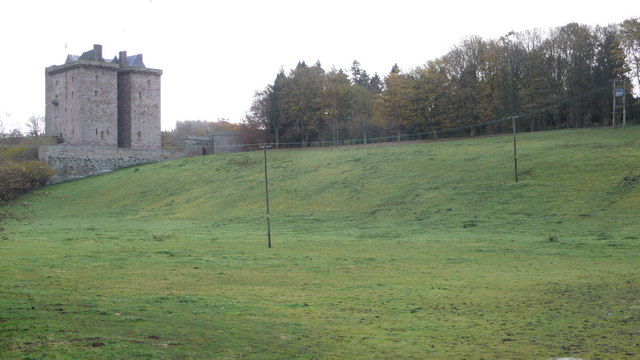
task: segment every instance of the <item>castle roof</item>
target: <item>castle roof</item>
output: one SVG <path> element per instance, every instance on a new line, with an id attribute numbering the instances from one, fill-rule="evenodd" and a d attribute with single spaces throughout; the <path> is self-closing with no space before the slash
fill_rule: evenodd
<path id="1" fill-rule="evenodd" d="M 67 64 L 71 62 L 74 62 L 79 60 L 79 56 L 77 55 L 75 55 L 69 54 L 65 62 Z"/>
<path id="2" fill-rule="evenodd" d="M 93 60 L 93 56 L 89 57 L 84 55 L 84 54 L 80 56 L 71 54 L 69 54 L 66 59 L 65 64 L 67 64 L 81 60 Z M 112 63 L 118 64 L 118 58 L 114 56 L 114 59 L 110 60 L 106 60 L 102 59 L 103 62 Z"/>
<path id="3" fill-rule="evenodd" d="M 101 54 L 95 54 L 93 49 L 83 53 L 83 54 L 78 57 L 78 60 L 96 60 L 97 57 L 98 61 L 105 61 L 102 58 Z"/>
<path id="4" fill-rule="evenodd" d="M 86 51 L 80 55 L 68 54 L 64 65 L 56 66 L 54 65 L 47 68 L 46 70 L 48 74 L 52 74 L 56 73 L 80 66 L 94 66 L 103 67 L 106 69 L 116 70 L 120 72 L 136 72 L 158 76 L 162 75 L 162 70 L 147 68 L 144 63 L 142 54 L 127 56 L 126 51 L 121 51 L 119 55 L 109 59 L 102 58 L 102 45 L 96 44 L 92 50 Z"/>
<path id="5" fill-rule="evenodd" d="M 102 58 L 101 47 L 98 51 L 95 47 L 94 49 L 84 52 L 81 56 L 69 54 L 67 57 L 65 64 L 83 60 L 97 61 L 109 63 L 113 63 L 118 64 L 119 60 L 117 56 L 110 60 L 106 60 Z M 126 59 L 126 66 L 146 68 L 143 62 L 143 58 L 142 54 L 135 54 L 137 55 L 127 56 Z"/>
<path id="6" fill-rule="evenodd" d="M 136 54 L 138 55 L 127 56 L 127 66 L 132 66 L 146 68 L 146 67 L 143 62 L 142 58 L 142 54 Z"/>

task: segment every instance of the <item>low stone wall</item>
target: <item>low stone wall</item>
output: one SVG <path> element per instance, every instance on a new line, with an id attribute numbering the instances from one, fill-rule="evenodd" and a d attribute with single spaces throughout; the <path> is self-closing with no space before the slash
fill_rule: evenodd
<path id="1" fill-rule="evenodd" d="M 56 173 L 49 182 L 53 184 L 79 178 L 107 173 L 117 169 L 137 165 L 153 163 L 182 158 L 197 155 L 192 152 L 183 151 L 140 150 L 134 149 L 90 147 L 59 145 L 57 146 L 43 146 L 39 148 L 38 154 L 40 160 L 47 163 Z"/>

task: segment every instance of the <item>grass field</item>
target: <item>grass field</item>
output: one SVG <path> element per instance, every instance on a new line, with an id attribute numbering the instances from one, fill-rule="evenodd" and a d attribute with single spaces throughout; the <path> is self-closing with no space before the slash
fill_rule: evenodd
<path id="1" fill-rule="evenodd" d="M 640 359 L 640 127 L 621 130 L 600 129 L 519 134 L 520 182 L 513 182 L 512 138 L 508 136 L 422 144 L 268 152 L 273 248 L 267 249 L 262 152 L 214 155 L 118 170 L 114 173 L 44 188 L 6 207 L 22 217 L 7 224 L 0 245 L 0 359 L 547 359 L 566 355 L 588 359 Z"/>

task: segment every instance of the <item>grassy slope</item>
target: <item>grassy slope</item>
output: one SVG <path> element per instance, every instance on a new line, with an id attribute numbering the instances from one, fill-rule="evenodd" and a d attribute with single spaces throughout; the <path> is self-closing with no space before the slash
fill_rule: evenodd
<path id="1" fill-rule="evenodd" d="M 257 358 L 324 358 L 543 359 L 555 356 L 630 359 L 639 356 L 640 307 L 638 278 L 640 181 L 640 128 L 548 132 L 519 135 L 521 182 L 513 183 L 512 145 L 510 136 L 438 143 L 318 150 L 269 152 L 270 193 L 274 249 L 266 249 L 262 152 L 202 157 L 126 169 L 107 175 L 53 186 L 23 199 L 13 209 L 27 215 L 26 220 L 6 226 L 8 239 L 0 242 L 0 358 Z"/>

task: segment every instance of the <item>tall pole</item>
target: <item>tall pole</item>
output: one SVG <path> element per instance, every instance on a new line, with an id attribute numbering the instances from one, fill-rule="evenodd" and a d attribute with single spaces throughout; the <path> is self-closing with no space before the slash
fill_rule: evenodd
<path id="1" fill-rule="evenodd" d="M 512 115 L 513 138 L 514 159 L 514 162 L 515 182 L 518 182 L 517 158 L 516 134 L 516 117 Z"/>
<path id="2" fill-rule="evenodd" d="M 618 80 L 613 79 L 613 108 L 612 112 L 613 122 L 613 128 L 616 128 L 616 109 L 621 106 L 622 109 L 622 118 L 621 122 L 623 128 L 626 127 L 626 79 Z M 619 97 L 622 100 L 618 100 Z"/>
<path id="3" fill-rule="evenodd" d="M 271 240 L 270 223 L 269 200 L 268 182 L 267 169 L 267 154 L 266 150 L 272 146 L 270 145 L 259 146 L 263 149 L 264 157 L 264 171 L 265 179 L 266 201 L 266 208 L 267 226 L 268 248 L 271 248 Z"/>
<path id="4" fill-rule="evenodd" d="M 616 102 L 616 80 L 613 80 L 613 95 L 612 108 L 613 106 L 612 113 L 612 126 L 615 130 L 616 126 Z"/>
<path id="5" fill-rule="evenodd" d="M 623 93 L 622 97 L 623 111 L 623 128 L 626 128 L 626 79 L 623 79 Z"/>

